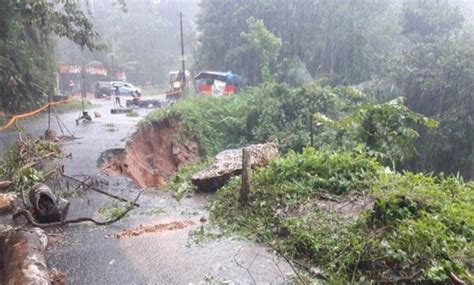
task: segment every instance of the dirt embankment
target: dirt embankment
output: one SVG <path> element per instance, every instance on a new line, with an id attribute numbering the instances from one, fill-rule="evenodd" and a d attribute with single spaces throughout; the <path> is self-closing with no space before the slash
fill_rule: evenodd
<path id="1" fill-rule="evenodd" d="M 103 154 L 100 163 L 105 171 L 115 174 L 124 174 L 130 177 L 141 187 L 151 186 L 156 187 L 162 186 L 166 183 L 166 179 L 187 162 L 199 160 L 199 147 L 196 139 L 185 137 L 179 134 L 180 122 L 178 118 L 168 118 L 163 120 L 149 124 L 142 125 L 137 132 L 133 134 L 131 140 L 127 145 L 125 151 L 114 149 Z"/>

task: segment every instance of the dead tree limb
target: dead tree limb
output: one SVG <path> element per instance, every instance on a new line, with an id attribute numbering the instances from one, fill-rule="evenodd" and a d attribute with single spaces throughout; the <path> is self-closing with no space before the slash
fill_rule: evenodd
<path id="1" fill-rule="evenodd" d="M 91 185 L 89 188 L 90 189 L 97 192 L 108 196 L 127 203 L 131 203 L 133 201 L 131 201 L 127 199 L 108 192 L 104 190 L 102 190 Z M 84 184 L 84 182 L 80 180 L 73 177 L 67 175 L 63 173 L 61 173 L 62 176 L 73 181 L 82 184 L 80 185 Z M 138 203 L 134 202 L 133 203 L 134 206 L 138 207 L 140 206 Z"/>
<path id="2" fill-rule="evenodd" d="M 0 181 L 0 190 L 5 190 L 12 186 L 13 182 L 8 180 L 6 181 Z"/>
<path id="3" fill-rule="evenodd" d="M 134 201 L 130 202 L 130 206 L 126 208 L 124 212 L 112 219 L 104 221 L 98 221 L 92 218 L 88 218 L 88 217 L 69 220 L 64 221 L 60 222 L 48 223 L 37 223 L 31 213 L 27 210 L 21 210 L 13 215 L 13 219 L 16 219 L 21 216 L 25 217 L 28 222 L 32 225 L 36 227 L 45 228 L 62 226 L 70 224 L 73 224 L 85 222 L 91 222 L 97 225 L 103 226 L 112 224 L 118 221 L 124 217 L 134 208 L 136 203 L 141 195 L 145 191 L 143 190 L 138 193 L 138 194 Z"/>

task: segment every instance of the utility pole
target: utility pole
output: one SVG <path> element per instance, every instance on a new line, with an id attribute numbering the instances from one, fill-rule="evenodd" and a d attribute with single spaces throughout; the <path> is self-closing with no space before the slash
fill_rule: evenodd
<path id="1" fill-rule="evenodd" d="M 85 109 L 84 104 L 84 100 L 86 96 L 85 83 L 85 73 L 84 54 L 84 50 L 82 47 L 81 52 L 81 97 L 82 113 L 84 116 Z"/>
<path id="2" fill-rule="evenodd" d="M 179 13 L 180 21 L 180 29 L 181 47 L 181 60 L 182 64 L 183 82 L 183 89 L 186 85 L 186 78 L 185 59 L 184 47 L 183 32 L 183 22 L 182 20 L 183 16 L 182 12 Z"/>
<path id="3" fill-rule="evenodd" d="M 51 126 L 51 87 L 48 93 L 48 131 L 50 130 Z"/>

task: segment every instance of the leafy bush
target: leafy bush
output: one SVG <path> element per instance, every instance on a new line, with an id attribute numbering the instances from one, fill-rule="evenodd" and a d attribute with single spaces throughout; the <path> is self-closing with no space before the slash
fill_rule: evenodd
<path id="1" fill-rule="evenodd" d="M 180 100 L 171 106 L 153 112 L 146 117 L 145 122 L 172 117 L 180 117 L 184 128 L 182 132 L 197 137 L 204 153 L 212 155 L 225 148 L 239 146 L 246 143 L 272 141 L 276 142 L 281 150 L 285 152 L 291 149 L 301 150 L 310 144 L 310 121 L 314 113 L 323 113 L 336 119 L 351 112 L 355 108 L 368 100 L 364 94 L 351 88 L 340 88 L 323 87 L 315 83 L 310 84 L 300 88 L 290 89 L 284 84 L 267 83 L 258 87 L 250 88 L 236 95 L 227 97 L 209 97 L 190 95 Z M 316 138 L 316 145 L 329 144 L 331 141 L 325 133 L 319 132 Z"/>
<path id="2" fill-rule="evenodd" d="M 347 150 L 356 149 L 366 151 L 370 156 L 375 157 L 386 164 L 390 164 L 395 168 L 396 163 L 412 158 L 416 155 L 417 151 L 414 146 L 415 140 L 420 136 L 415 128 L 434 128 L 438 125 L 436 120 L 427 118 L 407 108 L 403 103 L 402 98 L 397 98 L 384 104 L 365 104 L 360 107 L 350 115 L 338 121 L 328 121 L 323 118 L 315 116 L 315 120 L 328 125 L 333 128 L 336 132 L 334 139 L 341 148 Z"/>
<path id="3" fill-rule="evenodd" d="M 180 118 L 183 127 L 180 131 L 184 134 L 188 134 L 194 136 L 198 139 L 202 151 L 207 154 L 214 154 L 228 146 L 235 146 L 245 140 L 245 119 L 250 110 L 251 106 L 248 97 L 243 94 L 229 97 L 208 97 L 191 95 L 186 97 L 169 107 L 160 109 L 149 114 L 145 119 L 144 123 L 156 120 L 172 117 Z"/>
<path id="4" fill-rule="evenodd" d="M 274 245 L 289 258 L 303 259 L 308 263 L 323 269 L 325 277 L 336 283 L 376 281 L 392 283 L 403 280 L 422 282 L 448 282 L 453 274 L 467 281 L 473 281 L 469 265 L 472 261 L 474 249 L 472 242 L 474 235 L 474 183 L 466 183 L 454 177 L 445 178 L 419 174 L 386 172 L 377 162 L 361 154 L 347 153 L 333 153 L 306 149 L 302 154 L 291 152 L 267 166 L 252 172 L 250 199 L 249 207 L 239 208 L 237 193 L 241 182 L 236 178 L 225 187 L 219 190 L 211 206 L 211 219 L 225 229 L 239 231 L 244 235 Z M 323 192 L 335 194 L 340 199 L 358 199 L 369 196 L 374 202 L 368 211 L 354 212 L 354 219 L 347 220 L 336 212 L 329 212 L 317 205 Z"/>

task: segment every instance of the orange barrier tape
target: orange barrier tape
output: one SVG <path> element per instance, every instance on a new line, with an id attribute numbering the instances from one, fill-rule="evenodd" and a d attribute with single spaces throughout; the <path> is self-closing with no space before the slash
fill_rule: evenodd
<path id="1" fill-rule="evenodd" d="M 48 103 L 41 107 L 33 111 L 26 113 L 13 116 L 8 122 L 8 123 L 1 127 L 0 128 L 0 132 L 6 130 L 12 126 L 18 119 L 23 119 L 37 114 L 43 111 L 49 107 L 50 104 L 52 106 L 67 103 L 72 101 L 75 99 L 68 99 L 66 100 Z"/>

